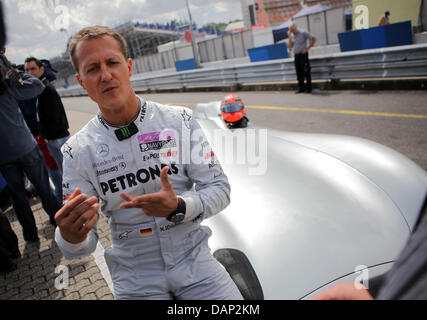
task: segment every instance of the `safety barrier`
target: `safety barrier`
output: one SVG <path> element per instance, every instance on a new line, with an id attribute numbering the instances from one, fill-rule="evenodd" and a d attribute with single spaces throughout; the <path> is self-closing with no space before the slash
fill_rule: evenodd
<path id="1" fill-rule="evenodd" d="M 348 52 L 324 55 L 311 58 L 312 78 L 316 80 L 359 79 L 399 77 L 427 77 L 427 44 L 405 46 Z M 138 90 L 175 89 L 202 87 L 216 87 L 236 85 L 271 83 L 278 83 L 296 80 L 293 58 L 284 59 L 242 64 L 234 66 L 225 66 L 218 68 L 204 68 L 180 72 L 175 72 L 164 74 L 134 75 L 131 80 L 132 86 Z M 62 96 L 83 95 L 87 93 L 77 85 L 66 89 L 57 89 Z"/>

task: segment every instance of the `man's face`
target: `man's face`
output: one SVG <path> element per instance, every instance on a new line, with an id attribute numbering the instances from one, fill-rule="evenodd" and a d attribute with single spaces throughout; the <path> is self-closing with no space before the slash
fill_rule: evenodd
<path id="1" fill-rule="evenodd" d="M 77 58 L 79 73 L 76 77 L 81 86 L 86 90 L 91 99 L 97 103 L 100 108 L 113 109 L 126 106 L 133 92 L 130 82 L 130 78 L 132 74 L 132 63 L 131 59 L 126 59 L 123 55 L 116 40 L 110 36 L 106 35 L 99 38 L 82 41 L 77 44 L 75 54 Z"/>
<path id="2" fill-rule="evenodd" d="M 297 30 L 297 27 L 296 26 L 292 26 L 291 28 L 290 26 L 290 32 L 294 34 L 296 34 Z"/>
<path id="3" fill-rule="evenodd" d="M 39 67 L 38 66 L 35 61 L 28 61 L 30 62 L 26 62 L 24 66 L 26 72 L 38 78 L 40 78 L 44 72 L 44 68 L 43 66 Z"/>

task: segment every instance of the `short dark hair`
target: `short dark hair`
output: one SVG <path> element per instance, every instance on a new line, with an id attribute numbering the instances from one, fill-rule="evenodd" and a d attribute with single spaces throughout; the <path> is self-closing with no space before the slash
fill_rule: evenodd
<path id="1" fill-rule="evenodd" d="M 43 66 L 43 63 L 38 59 L 32 56 L 29 57 L 25 59 L 25 63 L 32 62 L 30 61 L 34 61 L 39 68 Z"/>
<path id="2" fill-rule="evenodd" d="M 72 37 L 69 41 L 68 47 L 71 60 L 73 66 L 77 73 L 79 72 L 78 65 L 78 59 L 75 54 L 77 44 L 82 41 L 99 38 L 103 36 L 110 36 L 114 38 L 117 42 L 120 50 L 126 60 L 128 54 L 126 41 L 120 33 L 113 29 L 103 26 L 91 26 L 89 27 L 85 27 L 75 34 Z"/>
<path id="3" fill-rule="evenodd" d="M 388 12 L 387 10 L 385 13 L 386 16 L 389 16 L 390 14 L 389 10 Z"/>

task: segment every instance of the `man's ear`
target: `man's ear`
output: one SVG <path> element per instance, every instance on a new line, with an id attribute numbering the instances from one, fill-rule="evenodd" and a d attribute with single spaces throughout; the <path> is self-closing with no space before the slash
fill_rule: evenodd
<path id="1" fill-rule="evenodd" d="M 128 58 L 128 65 L 129 73 L 129 77 L 131 77 L 133 73 L 133 62 L 131 58 Z"/>
<path id="2" fill-rule="evenodd" d="M 82 88 L 86 90 L 83 84 L 83 82 L 80 77 L 78 73 L 77 74 L 76 72 L 75 77 Z"/>

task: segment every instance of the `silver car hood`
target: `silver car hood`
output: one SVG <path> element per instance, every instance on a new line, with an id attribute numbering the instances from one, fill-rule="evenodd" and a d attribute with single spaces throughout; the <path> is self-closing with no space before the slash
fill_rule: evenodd
<path id="1" fill-rule="evenodd" d="M 211 249 L 232 248 L 240 250 L 247 256 L 259 279 L 266 299 L 299 299 L 332 282 L 351 274 L 361 265 L 371 268 L 389 264 L 394 260 L 405 243 L 418 214 L 427 190 L 427 173 L 404 156 L 386 147 L 360 138 L 331 135 L 303 134 L 268 129 L 266 136 L 267 163 L 265 172 L 259 176 L 250 173 L 251 164 L 238 164 L 225 162 L 227 154 L 216 146 L 215 134 L 219 129 L 232 135 L 239 131 L 242 135 L 261 129 L 254 127 L 243 129 L 229 130 L 218 116 L 219 102 L 198 105 L 194 113 L 222 164 L 231 184 L 231 203 L 223 212 L 202 222 L 212 228 L 213 234 L 210 240 Z"/>

